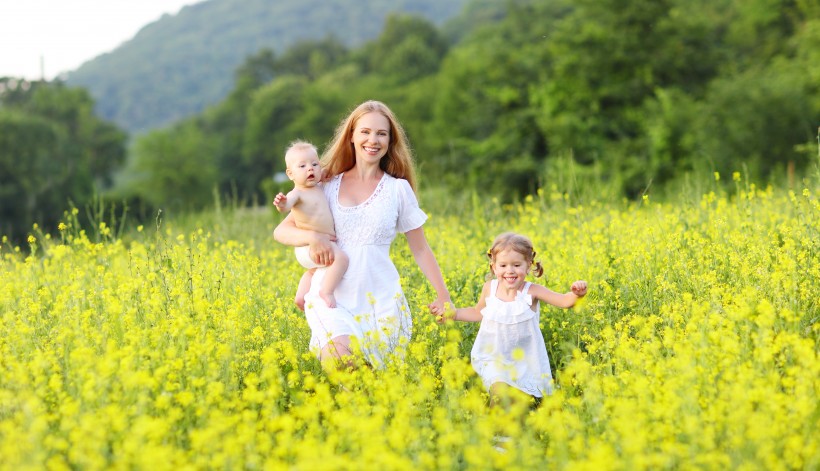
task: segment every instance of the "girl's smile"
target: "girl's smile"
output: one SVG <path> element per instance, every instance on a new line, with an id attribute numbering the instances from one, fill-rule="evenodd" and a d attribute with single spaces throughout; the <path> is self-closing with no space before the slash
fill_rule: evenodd
<path id="1" fill-rule="evenodd" d="M 514 250 L 507 249 L 496 253 L 492 265 L 493 273 L 499 281 L 499 287 L 513 294 L 521 289 L 526 281 L 526 277 L 529 271 L 530 264 L 522 254 Z"/>

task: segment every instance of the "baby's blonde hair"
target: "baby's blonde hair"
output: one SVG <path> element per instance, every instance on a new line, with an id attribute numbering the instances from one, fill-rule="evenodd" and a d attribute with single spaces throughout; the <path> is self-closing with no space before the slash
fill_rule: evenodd
<path id="1" fill-rule="evenodd" d="M 318 155 L 318 150 L 316 146 L 306 141 L 300 140 L 295 140 L 290 143 L 285 152 L 285 158 L 287 163 L 288 157 L 292 151 L 302 151 L 311 150 Z"/>
<path id="2" fill-rule="evenodd" d="M 487 255 L 490 260 L 490 276 L 492 276 L 492 266 L 498 253 L 505 250 L 512 250 L 521 254 L 530 265 L 534 276 L 539 277 L 543 275 L 543 268 L 540 262 L 535 260 L 536 252 L 534 251 L 532 242 L 528 237 L 512 232 L 505 232 L 496 237 Z"/>

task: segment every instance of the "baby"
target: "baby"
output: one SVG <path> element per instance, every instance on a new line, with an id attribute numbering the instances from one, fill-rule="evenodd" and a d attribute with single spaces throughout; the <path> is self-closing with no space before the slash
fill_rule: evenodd
<path id="1" fill-rule="evenodd" d="M 321 185 L 323 171 L 320 164 L 316 147 L 304 141 L 294 141 L 285 153 L 286 173 L 290 180 L 294 182 L 294 189 L 286 194 L 278 193 L 273 202 L 279 212 L 292 211 L 294 223 L 299 228 L 335 236 L 334 224 L 331 211 Z M 348 266 L 348 256 L 333 242 L 334 261 L 328 268 L 318 294 L 330 308 L 336 308 L 334 292 Z M 321 266 L 311 261 L 308 245 L 295 248 L 296 259 L 308 270 L 300 281 L 296 296 L 296 304 L 304 310 L 304 296 L 308 290 L 313 272 Z"/>

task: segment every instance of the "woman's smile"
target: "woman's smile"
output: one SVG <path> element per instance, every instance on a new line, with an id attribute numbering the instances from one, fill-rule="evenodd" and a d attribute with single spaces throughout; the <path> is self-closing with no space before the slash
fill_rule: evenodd
<path id="1" fill-rule="evenodd" d="M 363 115 L 357 120 L 351 139 L 356 155 L 357 160 L 361 160 L 365 163 L 377 163 L 387 152 L 390 142 L 390 123 L 386 116 L 377 112 L 370 112 Z"/>

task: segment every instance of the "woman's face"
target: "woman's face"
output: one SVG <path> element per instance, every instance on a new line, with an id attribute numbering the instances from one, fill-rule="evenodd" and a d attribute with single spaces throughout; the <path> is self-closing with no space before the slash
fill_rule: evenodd
<path id="1" fill-rule="evenodd" d="M 361 116 L 355 123 L 351 139 L 351 143 L 353 144 L 357 162 L 377 164 L 383 156 L 387 153 L 390 141 L 390 124 L 388 118 L 377 112 L 370 112 Z"/>

